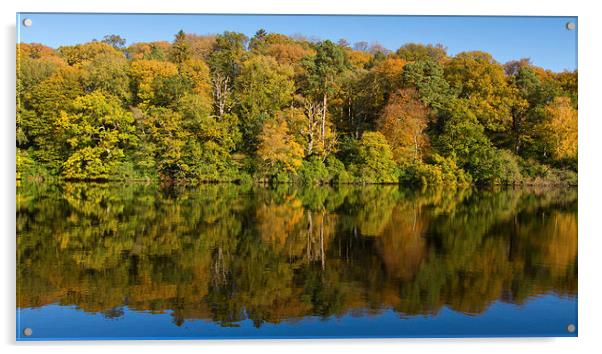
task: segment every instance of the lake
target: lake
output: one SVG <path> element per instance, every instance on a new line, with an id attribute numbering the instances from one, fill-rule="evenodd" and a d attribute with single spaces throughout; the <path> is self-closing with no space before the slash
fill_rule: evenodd
<path id="1" fill-rule="evenodd" d="M 17 189 L 17 340 L 119 339 L 420 337 L 577 336 L 577 331 L 567 331 L 568 325 L 577 325 L 577 188 L 430 190 L 418 191 L 390 185 L 297 188 L 286 184 L 273 187 L 209 184 L 193 188 L 169 188 L 137 183 L 80 183 L 42 184 L 22 183 Z M 22 334 L 26 327 L 32 330 L 30 337 Z"/>

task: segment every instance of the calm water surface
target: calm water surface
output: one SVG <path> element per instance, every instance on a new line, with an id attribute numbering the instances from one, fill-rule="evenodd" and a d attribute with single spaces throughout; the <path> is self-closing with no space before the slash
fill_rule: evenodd
<path id="1" fill-rule="evenodd" d="M 438 190 L 418 192 L 394 186 L 279 188 L 248 187 L 228 184 L 206 185 L 192 189 L 164 189 L 151 185 L 89 184 L 33 185 L 25 183 L 17 189 L 17 340 L 87 339 L 353 337 L 542 336 L 576 336 L 566 330 L 569 324 L 577 324 L 577 189 Z M 33 334 L 26 338 L 23 329 L 32 328 Z"/>

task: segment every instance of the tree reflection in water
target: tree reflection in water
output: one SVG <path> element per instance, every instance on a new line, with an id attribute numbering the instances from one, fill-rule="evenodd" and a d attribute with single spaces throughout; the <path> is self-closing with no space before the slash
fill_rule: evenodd
<path id="1" fill-rule="evenodd" d="M 533 296 L 552 292 L 561 296 L 577 296 L 577 189 L 437 190 L 414 192 L 395 186 L 354 186 L 297 188 L 286 185 L 269 188 L 228 184 L 210 184 L 191 189 L 162 190 L 153 185 L 71 184 L 26 184 L 17 189 L 18 308 L 30 308 L 49 304 L 74 305 L 86 312 L 101 312 L 109 318 L 123 316 L 123 307 L 159 313 L 170 311 L 176 326 L 190 319 L 208 319 L 227 327 L 249 318 L 258 327 L 267 322 L 295 321 L 307 316 L 341 316 L 348 313 L 370 315 L 392 308 L 402 316 L 435 315 L 445 306 L 464 313 L 479 314 L 497 299 L 518 304 Z"/>

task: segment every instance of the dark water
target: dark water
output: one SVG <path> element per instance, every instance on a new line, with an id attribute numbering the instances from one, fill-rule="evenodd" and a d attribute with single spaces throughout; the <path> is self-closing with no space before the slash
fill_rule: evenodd
<path id="1" fill-rule="evenodd" d="M 17 334 L 18 340 L 162 338 L 400 337 L 491 336 L 575 336 L 566 327 L 577 322 L 577 189 L 464 190 L 411 191 L 394 186 L 279 188 L 246 187 L 234 185 L 206 185 L 193 189 L 163 189 L 148 185 L 85 184 L 23 185 L 17 190 Z M 32 328 L 33 334 L 26 338 L 23 329 Z"/>

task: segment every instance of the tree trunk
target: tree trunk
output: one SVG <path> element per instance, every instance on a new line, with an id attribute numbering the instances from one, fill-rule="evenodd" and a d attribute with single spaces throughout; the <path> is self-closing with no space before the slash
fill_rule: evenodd
<path id="1" fill-rule="evenodd" d="M 418 135 L 414 134 L 414 143 L 415 147 L 414 152 L 414 160 L 417 160 L 418 158 L 418 147 L 417 136 Z"/>
<path id="2" fill-rule="evenodd" d="M 323 213 L 320 225 L 320 249 L 321 267 L 323 271 L 325 268 L 325 261 L 324 242 L 324 221 L 325 217 Z"/>
<path id="3" fill-rule="evenodd" d="M 311 260 L 310 256 L 311 252 L 310 241 L 313 229 L 313 222 L 311 213 L 308 209 L 307 213 L 308 221 L 307 244 L 306 252 L 307 256 L 307 260 L 308 264 Z"/>
<path id="4" fill-rule="evenodd" d="M 327 107 L 327 95 L 325 92 L 323 95 L 323 105 L 322 109 L 321 126 L 321 140 L 323 144 L 325 141 L 325 126 Z"/>
<path id="5" fill-rule="evenodd" d="M 215 103 L 217 107 L 218 118 L 222 118 L 226 111 L 226 102 L 229 95 L 229 78 L 225 77 L 220 74 L 216 74 L 216 75 L 213 81 L 214 87 L 214 93 Z"/>
<path id="6" fill-rule="evenodd" d="M 313 150 L 314 139 L 313 126 L 313 125 L 310 119 L 308 132 L 309 130 L 308 137 L 308 147 L 307 149 L 308 155 L 312 155 L 311 154 Z"/>

